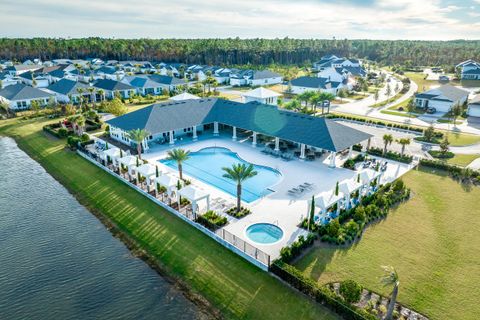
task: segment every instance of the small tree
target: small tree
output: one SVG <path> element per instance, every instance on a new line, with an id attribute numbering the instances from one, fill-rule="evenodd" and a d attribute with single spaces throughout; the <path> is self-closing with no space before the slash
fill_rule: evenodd
<path id="1" fill-rule="evenodd" d="M 39 101 L 36 100 L 32 100 L 31 103 L 30 107 L 32 111 L 36 114 L 40 111 L 41 107 Z"/>
<path id="2" fill-rule="evenodd" d="M 448 137 L 446 134 L 445 136 L 441 143 L 440 144 L 440 151 L 443 156 L 447 156 L 446 155 L 449 151 L 449 142 Z"/>
<path id="3" fill-rule="evenodd" d="M 387 84 L 386 89 L 387 100 L 389 100 L 390 96 L 392 93 L 391 87 L 390 84 Z"/>
<path id="4" fill-rule="evenodd" d="M 388 145 L 390 145 L 393 141 L 393 136 L 390 134 L 386 134 L 383 136 L 384 148 L 383 152 L 384 156 L 386 154 Z"/>
<path id="5" fill-rule="evenodd" d="M 338 196 L 339 192 L 339 183 L 337 180 L 335 190 L 335 195 Z"/>
<path id="6" fill-rule="evenodd" d="M 406 145 L 409 145 L 411 142 L 412 141 L 408 138 L 400 138 L 402 139 L 398 139 L 397 142 L 402 146 L 401 151 L 401 155 L 403 156 L 404 154 Z"/>
<path id="7" fill-rule="evenodd" d="M 150 134 L 147 130 L 143 129 L 131 129 L 127 134 L 129 139 L 135 142 L 136 144 L 138 157 L 141 159 L 142 144 L 146 137 L 148 137 Z"/>
<path id="8" fill-rule="evenodd" d="M 173 149 L 169 151 L 168 152 L 168 159 L 171 160 L 176 161 L 179 173 L 179 176 L 181 180 L 183 180 L 183 176 L 182 163 L 187 160 L 190 156 L 190 151 L 178 148 L 177 149 Z"/>
<path id="9" fill-rule="evenodd" d="M 254 166 L 252 164 L 248 165 L 239 163 L 237 164 L 233 164 L 232 167 L 225 167 L 221 169 L 226 172 L 222 177 L 235 181 L 237 184 L 237 212 L 240 212 L 241 208 L 241 202 L 242 184 L 244 181 L 257 175 L 257 171 L 254 170 Z"/>
<path id="10" fill-rule="evenodd" d="M 454 126 L 456 126 L 456 119 L 462 115 L 463 111 L 463 109 L 461 105 L 457 103 L 452 108 L 451 113 L 453 121 Z"/>
<path id="11" fill-rule="evenodd" d="M 375 90 L 374 95 L 374 100 L 376 104 L 379 98 L 379 90 L 377 90 L 379 89 Z"/>
<path id="12" fill-rule="evenodd" d="M 346 280 L 341 283 L 339 289 L 340 293 L 347 303 L 352 304 L 357 302 L 360 301 L 361 297 L 362 290 L 363 290 L 362 286 L 353 280 Z"/>
<path id="13" fill-rule="evenodd" d="M 435 135 L 435 131 L 432 123 L 428 128 L 424 130 L 424 135 L 425 139 L 427 142 L 431 142 L 433 139 Z"/>
<path id="14" fill-rule="evenodd" d="M 104 111 L 108 113 L 110 113 L 116 116 L 119 116 L 124 114 L 127 112 L 127 108 L 123 102 L 118 98 L 115 98 L 111 101 L 106 103 L 105 109 Z"/>
<path id="15" fill-rule="evenodd" d="M 384 274 L 385 275 L 381 278 L 381 282 L 382 282 L 384 286 L 393 286 L 393 289 L 385 318 L 387 320 L 391 320 L 393 317 L 393 313 L 398 293 L 399 289 L 399 277 L 395 269 L 391 266 L 383 266 Z"/>
<path id="16" fill-rule="evenodd" d="M 310 227 L 314 220 L 315 206 L 315 200 L 313 194 L 312 197 L 310 208 L 308 223 L 308 230 L 310 230 Z"/>
<path id="17" fill-rule="evenodd" d="M 410 116 L 411 116 L 413 112 L 414 112 L 416 108 L 415 103 L 413 98 L 411 98 L 408 103 L 407 106 L 407 111 L 408 111 Z"/>

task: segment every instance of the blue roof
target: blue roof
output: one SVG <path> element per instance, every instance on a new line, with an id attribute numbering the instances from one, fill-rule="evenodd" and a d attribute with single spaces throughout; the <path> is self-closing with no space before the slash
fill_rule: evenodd
<path id="1" fill-rule="evenodd" d="M 315 89 L 322 89 L 335 88 L 339 86 L 341 82 L 331 82 L 327 79 L 329 78 L 317 77 L 313 77 L 306 76 L 294 79 L 290 82 L 292 86 L 296 86 Z"/>
<path id="2" fill-rule="evenodd" d="M 119 81 L 108 79 L 99 79 L 101 80 L 97 80 L 94 84 L 94 87 L 101 89 L 110 91 L 125 90 L 131 90 L 136 89 L 132 86 Z"/>
<path id="3" fill-rule="evenodd" d="M 78 89 L 83 89 L 84 91 L 89 88 L 91 87 L 83 83 L 67 79 L 62 79 L 50 85 L 47 89 L 64 95 L 75 94 L 79 94 Z"/>
<path id="4" fill-rule="evenodd" d="M 52 95 L 46 92 L 36 88 L 18 83 L 20 84 L 11 85 L 4 88 L 0 90 L 0 96 L 11 101 L 22 100 L 34 99 L 45 98 L 52 96 Z"/>
<path id="5" fill-rule="evenodd" d="M 145 129 L 151 133 L 156 134 L 189 127 L 216 122 L 248 130 L 252 130 L 259 133 L 336 152 L 346 149 L 353 145 L 368 139 L 371 135 L 361 131 L 345 126 L 334 121 L 323 117 L 315 117 L 281 110 L 274 106 L 266 105 L 255 102 L 242 103 L 213 98 L 215 99 L 195 99 L 169 103 L 155 104 L 107 121 L 109 125 L 127 131 L 140 128 Z"/>

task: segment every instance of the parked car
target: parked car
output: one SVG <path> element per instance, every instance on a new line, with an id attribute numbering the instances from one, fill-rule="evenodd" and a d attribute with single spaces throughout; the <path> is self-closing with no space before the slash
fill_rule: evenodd
<path id="1" fill-rule="evenodd" d="M 428 108 L 427 108 L 426 112 L 429 114 L 433 114 L 436 113 L 437 109 L 436 111 L 436 108 L 432 107 Z"/>

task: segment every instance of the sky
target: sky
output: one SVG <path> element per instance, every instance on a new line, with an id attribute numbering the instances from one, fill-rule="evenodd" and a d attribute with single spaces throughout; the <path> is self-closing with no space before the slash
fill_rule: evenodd
<path id="1" fill-rule="evenodd" d="M 52 37 L 73 38 L 97 36 L 109 38 L 225 38 L 229 37 L 252 38 L 309 38 L 330 39 L 334 37 L 338 39 L 400 39 L 425 40 L 480 39 L 480 0 L 291 0 L 203 0 L 59 0 L 0 0 L 0 37 Z"/>

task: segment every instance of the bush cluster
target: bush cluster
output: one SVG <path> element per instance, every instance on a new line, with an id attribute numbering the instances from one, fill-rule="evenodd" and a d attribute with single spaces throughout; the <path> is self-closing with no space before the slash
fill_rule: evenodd
<path id="1" fill-rule="evenodd" d="M 52 124 L 43 126 L 43 131 L 48 133 L 58 138 L 64 138 L 73 134 L 73 132 L 61 127 L 60 123 L 54 123 L 56 124 Z"/>
<path id="2" fill-rule="evenodd" d="M 287 262 L 287 263 L 291 261 L 301 253 L 303 249 L 311 246 L 316 238 L 316 234 L 308 234 L 306 238 L 303 235 L 299 236 L 298 240 L 296 241 L 290 246 L 283 247 L 280 252 L 280 259 L 285 262 Z"/>
<path id="3" fill-rule="evenodd" d="M 376 156 L 382 157 L 396 161 L 409 164 L 413 161 L 413 157 L 409 155 L 401 155 L 400 153 L 392 151 L 387 151 L 384 155 L 382 150 L 383 149 L 371 147 L 373 148 L 368 149 L 367 153 Z"/>
<path id="4" fill-rule="evenodd" d="M 345 161 L 343 165 L 343 167 L 348 169 L 355 170 L 355 164 L 359 162 L 361 162 L 365 160 L 365 156 L 362 154 L 358 154 L 358 155 Z"/>
<path id="5" fill-rule="evenodd" d="M 480 184 L 480 172 L 469 168 L 465 168 L 454 165 L 452 165 L 440 160 L 436 160 L 420 159 L 420 165 L 431 168 L 445 171 L 453 178 L 462 182 L 467 183 L 473 183 Z"/>
<path id="6" fill-rule="evenodd" d="M 400 124 L 386 122 L 378 120 L 375 120 L 358 117 L 346 115 L 333 114 L 329 114 L 325 116 L 328 118 L 332 118 L 350 120 L 366 123 L 371 124 L 393 128 L 401 129 L 406 130 L 422 133 L 424 132 L 424 129 L 420 127 L 411 126 Z"/>
<path id="7" fill-rule="evenodd" d="M 405 185 L 401 178 L 394 182 L 386 184 L 378 189 L 376 193 L 363 198 L 358 206 L 349 210 L 342 210 L 338 218 L 333 220 L 328 224 L 318 228 L 321 241 L 339 245 L 348 244 L 352 242 L 361 235 L 367 224 L 387 216 L 389 208 L 409 198 L 410 194 L 410 190 Z"/>
<path id="8" fill-rule="evenodd" d="M 346 302 L 352 304 L 352 303 L 356 303 L 360 301 L 363 287 L 353 280 L 347 280 L 340 283 L 339 292 Z"/>
<path id="9" fill-rule="evenodd" d="M 215 212 L 211 210 L 207 212 L 203 215 L 198 215 L 195 221 L 202 225 L 211 230 L 214 231 L 223 226 L 227 224 L 227 218 L 219 215 Z"/>
<path id="10" fill-rule="evenodd" d="M 377 318 L 362 309 L 347 303 L 342 297 L 340 297 L 325 286 L 320 286 L 318 283 L 311 279 L 306 277 L 303 273 L 294 267 L 282 261 L 278 260 L 270 266 L 270 271 L 282 279 L 301 292 L 311 297 L 317 302 L 326 306 L 346 319 L 357 320 L 377 320 Z"/>
<path id="11" fill-rule="evenodd" d="M 432 156 L 432 157 L 440 159 L 449 159 L 454 157 L 456 155 L 452 152 L 448 151 L 449 152 L 444 152 L 437 150 L 431 150 L 427 152 Z"/>
<path id="12" fill-rule="evenodd" d="M 249 214 L 251 214 L 251 210 L 247 208 L 241 207 L 240 211 L 237 212 L 237 208 L 236 207 L 232 207 L 225 212 L 228 214 L 236 218 L 241 218 Z"/>

